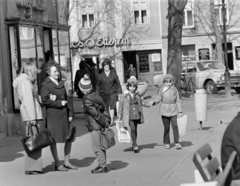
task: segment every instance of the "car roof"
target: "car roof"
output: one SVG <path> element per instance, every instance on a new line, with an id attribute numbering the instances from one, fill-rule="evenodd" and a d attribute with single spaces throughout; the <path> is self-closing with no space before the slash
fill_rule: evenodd
<path id="1" fill-rule="evenodd" d="M 205 62 L 219 62 L 216 60 L 195 60 L 193 61 L 182 61 L 182 63 L 192 63 Z"/>

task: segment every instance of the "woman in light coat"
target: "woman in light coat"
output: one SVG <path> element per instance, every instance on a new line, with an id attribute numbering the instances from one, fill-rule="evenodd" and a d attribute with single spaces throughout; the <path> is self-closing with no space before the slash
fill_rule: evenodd
<path id="1" fill-rule="evenodd" d="M 166 74 L 163 79 L 163 86 L 161 87 L 160 88 L 158 96 L 150 103 L 153 105 L 160 103 L 159 110 L 159 112 L 162 117 L 162 119 L 164 127 L 164 136 L 163 140 L 165 145 L 165 148 L 168 149 L 170 148 L 170 139 L 169 135 L 170 127 L 170 123 L 171 123 L 173 131 L 175 147 L 177 149 L 181 149 L 182 147 L 180 143 L 179 142 L 179 135 L 177 123 L 177 118 L 178 114 L 181 118 L 182 114 L 181 101 L 179 95 L 179 93 L 177 89 L 174 85 L 174 80 L 172 75 L 170 74 Z"/>
<path id="2" fill-rule="evenodd" d="M 15 79 L 13 83 L 13 87 L 17 90 L 18 97 L 21 103 L 20 107 L 20 111 L 22 119 L 25 124 L 26 137 L 28 135 L 32 135 L 31 130 L 29 132 L 29 125 L 31 125 L 33 134 L 37 133 L 36 126 L 40 130 L 40 126 L 39 121 L 43 119 L 40 105 L 37 100 L 37 96 L 36 92 L 37 92 L 34 87 L 34 84 L 37 78 L 37 75 L 38 71 L 36 67 L 33 63 L 29 62 L 26 62 L 22 67 L 22 69 L 20 75 Z M 26 153 L 25 168 L 25 174 L 29 175 L 36 174 L 41 174 L 42 172 L 42 160 L 41 155 L 42 151 L 38 149 L 38 151 L 27 154 Z"/>

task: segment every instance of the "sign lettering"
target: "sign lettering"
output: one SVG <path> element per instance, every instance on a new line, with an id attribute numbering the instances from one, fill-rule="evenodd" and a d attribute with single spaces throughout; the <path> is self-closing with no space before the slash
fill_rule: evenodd
<path id="1" fill-rule="evenodd" d="M 113 45 L 118 46 L 126 46 L 130 45 L 130 39 L 126 38 L 117 39 L 113 38 L 100 38 L 102 39 L 95 40 L 91 39 L 87 39 L 85 42 L 81 42 L 81 41 L 75 43 L 71 43 L 71 48 L 85 48 L 83 47 L 91 48 L 96 47 L 94 46 L 101 47 L 106 47 L 115 46 Z"/>

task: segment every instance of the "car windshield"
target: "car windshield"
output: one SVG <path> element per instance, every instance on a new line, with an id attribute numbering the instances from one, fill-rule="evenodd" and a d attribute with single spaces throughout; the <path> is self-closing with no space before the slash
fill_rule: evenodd
<path id="1" fill-rule="evenodd" d="M 197 65 L 199 70 L 201 71 L 215 69 L 225 69 L 224 65 L 217 61 L 204 61 L 202 62 L 198 62 Z"/>

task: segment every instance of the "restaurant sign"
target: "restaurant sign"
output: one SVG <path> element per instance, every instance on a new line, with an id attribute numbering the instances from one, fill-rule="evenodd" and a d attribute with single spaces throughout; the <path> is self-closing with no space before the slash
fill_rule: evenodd
<path id="1" fill-rule="evenodd" d="M 95 40 L 91 39 L 87 39 L 85 42 L 81 42 L 81 41 L 75 43 L 71 43 L 71 48 L 83 48 L 88 47 L 86 48 L 100 47 L 104 47 L 115 46 L 113 45 L 118 46 L 126 46 L 130 45 L 130 39 L 126 38 L 117 39 L 113 38 L 100 38 L 102 39 Z"/>
<path id="2" fill-rule="evenodd" d="M 16 3 L 17 6 L 20 7 L 27 8 L 31 8 L 41 11 L 43 11 L 47 9 L 46 2 L 48 0 L 17 0 Z"/>

